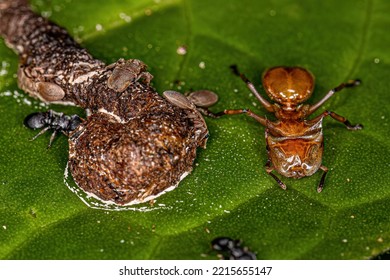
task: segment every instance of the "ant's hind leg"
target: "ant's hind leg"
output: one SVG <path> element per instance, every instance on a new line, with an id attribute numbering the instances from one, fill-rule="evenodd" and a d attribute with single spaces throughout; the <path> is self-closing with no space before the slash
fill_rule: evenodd
<path id="1" fill-rule="evenodd" d="M 319 184 L 317 188 L 317 192 L 320 193 L 323 189 L 324 184 L 326 175 L 327 175 L 328 169 L 328 168 L 322 165 L 321 164 L 320 169 L 324 171 L 324 172 L 322 176 Z"/>
<path id="2" fill-rule="evenodd" d="M 285 189 L 286 191 L 287 187 L 277 176 L 272 173 L 272 172 L 274 169 L 275 168 L 271 166 L 271 161 L 268 157 L 268 159 L 265 166 L 266 171 L 279 185 L 284 191 Z"/>

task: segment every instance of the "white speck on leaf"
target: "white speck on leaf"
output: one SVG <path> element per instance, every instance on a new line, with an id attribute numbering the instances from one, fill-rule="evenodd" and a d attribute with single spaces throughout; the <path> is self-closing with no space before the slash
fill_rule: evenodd
<path id="1" fill-rule="evenodd" d="M 187 49 L 186 46 L 179 46 L 176 51 L 177 53 L 177 54 L 181 55 L 185 55 L 187 53 Z"/>
<path id="2" fill-rule="evenodd" d="M 128 15 L 122 12 L 123 13 L 118 14 L 120 15 L 118 16 L 126 22 L 130 22 L 131 21 L 131 17 Z"/>

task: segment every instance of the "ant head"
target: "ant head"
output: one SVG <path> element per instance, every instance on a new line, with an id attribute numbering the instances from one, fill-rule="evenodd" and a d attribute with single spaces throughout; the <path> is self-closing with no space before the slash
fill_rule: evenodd
<path id="1" fill-rule="evenodd" d="M 284 110 L 294 110 L 297 105 L 302 103 L 310 97 L 313 91 L 314 85 L 314 76 L 306 69 L 299 67 L 274 67 L 265 71 L 263 75 L 262 82 L 265 90 L 269 97 L 277 103 L 281 105 Z"/>
<path id="2" fill-rule="evenodd" d="M 29 128 L 33 129 L 37 129 L 42 128 L 46 125 L 46 114 L 41 112 L 37 112 L 39 113 L 33 113 L 27 116 L 24 120 L 24 125 Z"/>

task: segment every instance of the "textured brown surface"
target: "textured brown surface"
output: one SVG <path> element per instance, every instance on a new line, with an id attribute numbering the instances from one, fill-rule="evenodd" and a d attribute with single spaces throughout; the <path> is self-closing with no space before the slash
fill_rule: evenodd
<path id="1" fill-rule="evenodd" d="M 161 96 L 150 86 L 151 74 L 146 71 L 146 65 L 138 60 L 128 60 L 120 59 L 115 63 L 108 66 L 93 57 L 73 40 L 64 29 L 32 12 L 23 0 L 0 2 L 0 32 L 7 42 L 20 56 L 20 65 L 18 73 L 19 86 L 32 96 L 48 103 L 56 103 L 73 104 L 89 110 L 91 114 L 70 136 L 69 166 L 76 183 L 87 192 L 94 194 L 104 201 L 112 201 L 119 204 L 137 203 L 151 196 L 157 195 L 170 187 L 176 186 L 184 175 L 191 171 L 198 146 L 205 147 L 208 131 L 204 121 L 194 106 L 183 109 L 173 105 Z"/>

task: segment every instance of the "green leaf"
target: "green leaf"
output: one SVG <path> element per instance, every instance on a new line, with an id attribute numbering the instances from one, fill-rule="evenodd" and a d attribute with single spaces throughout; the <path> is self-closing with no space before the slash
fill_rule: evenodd
<path id="1" fill-rule="evenodd" d="M 278 65 L 298 65 L 309 69 L 316 77 L 316 89 L 309 102 L 315 103 L 330 89 L 349 79 L 360 78 L 364 82 L 358 88 L 342 90 L 318 111 L 328 109 L 348 118 L 352 123 L 363 123 L 362 131 L 350 131 L 330 118 L 324 121 L 325 148 L 323 162 L 329 169 L 324 191 L 318 195 L 316 188 L 322 172 L 300 180 L 281 178 L 289 188 L 284 192 L 265 171 L 266 153 L 263 127 L 246 116 L 226 116 L 219 119 L 206 119 L 211 133 L 207 149 L 199 151 L 195 169 L 175 190 L 158 198 L 154 205 L 145 204 L 136 207 L 138 211 L 108 211 L 89 208 L 64 185 L 64 170 L 66 166 L 68 149 L 66 136 L 57 137 L 51 150 L 46 149 L 50 135 L 46 134 L 33 142 L 29 141 L 37 132 L 25 128 L 22 123 L 25 116 L 33 112 L 47 110 L 48 106 L 30 98 L 17 87 L 16 76 L 18 57 L 0 41 L 0 259 L 217 259 L 216 253 L 210 250 L 210 241 L 219 235 L 240 239 L 261 259 L 368 259 L 390 247 L 390 192 L 389 87 L 389 1 L 381 0 L 331 1 L 253 0 L 227 1 L 122 0 L 102 1 L 36 1 L 34 7 L 65 27 L 96 57 L 108 63 L 122 57 L 140 59 L 147 63 L 154 78 L 154 87 L 160 92 L 171 88 L 185 92 L 192 90 L 207 89 L 217 92 L 221 101 L 211 109 L 216 112 L 229 108 L 249 108 L 260 115 L 273 119 L 259 104 L 240 79 L 229 71 L 230 64 L 237 64 L 262 93 L 260 75 L 266 68 Z M 80 108 L 49 106 L 55 110 L 70 113 L 83 113 Z M 186 47 L 186 55 L 177 54 L 178 47 Z"/>

